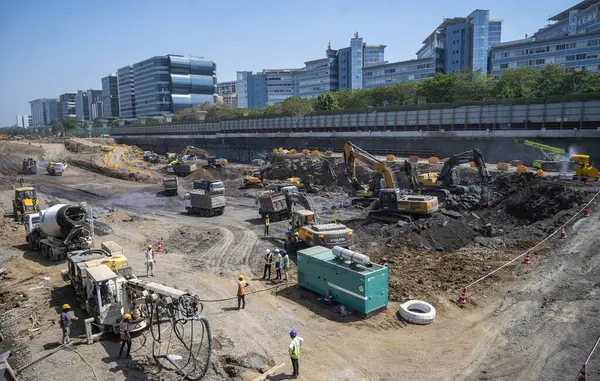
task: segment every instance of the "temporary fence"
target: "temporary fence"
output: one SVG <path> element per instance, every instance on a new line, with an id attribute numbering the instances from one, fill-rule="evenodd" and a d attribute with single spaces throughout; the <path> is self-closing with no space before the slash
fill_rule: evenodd
<path id="1" fill-rule="evenodd" d="M 477 284 L 506 267 L 525 257 L 524 263 L 529 264 L 531 260 L 531 252 L 559 233 L 564 234 L 564 228 L 578 216 L 587 216 L 589 212 L 589 207 L 594 200 L 600 195 L 600 190 L 576 213 L 552 233 L 532 247 L 528 249 L 514 258 L 476 280 L 461 288 L 460 295 L 456 302 L 457 304 L 461 305 L 466 303 L 467 294 L 467 290 Z"/>

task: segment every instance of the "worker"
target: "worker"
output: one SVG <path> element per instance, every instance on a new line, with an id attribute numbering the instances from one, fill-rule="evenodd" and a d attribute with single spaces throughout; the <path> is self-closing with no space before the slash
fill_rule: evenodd
<path id="1" fill-rule="evenodd" d="M 264 235 L 267 236 L 269 235 L 269 231 L 270 221 L 269 215 L 265 215 L 264 224 L 265 228 L 264 231 Z"/>
<path id="2" fill-rule="evenodd" d="M 294 235 L 292 243 L 293 253 L 295 255 L 297 255 L 298 248 L 300 247 L 301 240 L 298 232 L 295 232 Z"/>
<path id="3" fill-rule="evenodd" d="M 238 305 L 238 310 L 241 308 L 245 309 L 245 288 L 250 284 L 244 280 L 244 276 L 240 274 L 238 277 L 238 289 L 237 293 Z"/>
<path id="4" fill-rule="evenodd" d="M 131 314 L 125 313 L 122 320 L 119 325 L 120 333 L 121 345 L 119 354 L 118 358 L 121 358 L 122 353 L 125 345 L 127 345 L 127 349 L 126 358 L 130 358 L 130 352 L 132 343 L 130 330 L 129 325 L 132 318 Z"/>
<path id="5" fill-rule="evenodd" d="M 153 269 L 155 260 L 155 256 L 152 245 L 148 245 L 145 258 L 146 266 L 147 274 L 146 272 L 146 277 L 148 277 L 150 272 L 150 274 L 153 278 Z"/>
<path id="6" fill-rule="evenodd" d="M 62 330 L 62 345 L 67 344 L 70 340 L 70 331 L 71 319 L 69 313 L 71 308 L 69 304 L 62 304 L 62 311 L 60 315 L 60 326 Z"/>
<path id="7" fill-rule="evenodd" d="M 264 274 L 262 279 L 266 279 L 267 273 L 268 271 L 268 280 L 271 280 L 271 270 L 273 258 L 273 254 L 272 254 L 270 249 L 266 249 L 265 259 Z"/>
<path id="8" fill-rule="evenodd" d="M 289 351 L 291 359 L 293 369 L 292 378 L 296 379 L 299 374 L 299 365 L 300 349 L 300 345 L 303 343 L 304 339 L 298 336 L 295 330 L 291 330 L 289 334 L 292 340 L 289 347 Z"/>
<path id="9" fill-rule="evenodd" d="M 282 279 L 281 272 L 281 267 L 282 257 L 279 249 L 275 249 L 275 262 L 276 276 L 276 280 L 280 280 Z"/>
<path id="10" fill-rule="evenodd" d="M 283 255 L 283 261 L 282 261 L 285 278 L 284 280 L 287 282 L 288 280 L 289 262 L 289 256 L 286 250 L 282 250 L 281 252 Z"/>
<path id="11" fill-rule="evenodd" d="M 289 229 L 286 229 L 284 232 L 285 239 L 284 240 L 284 249 L 292 251 L 292 240 L 293 238 Z"/>

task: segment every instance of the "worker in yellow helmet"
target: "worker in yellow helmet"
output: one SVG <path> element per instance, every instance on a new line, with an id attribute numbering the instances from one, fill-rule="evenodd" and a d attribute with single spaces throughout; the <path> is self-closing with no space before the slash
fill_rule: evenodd
<path id="1" fill-rule="evenodd" d="M 70 331 L 71 319 L 69 313 L 71 308 L 69 304 L 62 304 L 62 311 L 60 315 L 60 324 L 62 331 L 62 345 L 67 344 L 70 340 Z"/>
<path id="2" fill-rule="evenodd" d="M 238 289 L 237 293 L 238 305 L 238 310 L 241 308 L 245 309 L 245 288 L 250 284 L 244 280 L 244 276 L 240 274 L 238 277 Z"/>
<path id="3" fill-rule="evenodd" d="M 126 358 L 130 358 L 130 352 L 132 343 L 129 324 L 132 318 L 131 314 L 125 313 L 123 316 L 123 320 L 120 322 L 119 327 L 120 333 L 121 345 L 118 358 L 121 358 L 122 353 L 125 345 L 127 345 L 127 349 Z"/>

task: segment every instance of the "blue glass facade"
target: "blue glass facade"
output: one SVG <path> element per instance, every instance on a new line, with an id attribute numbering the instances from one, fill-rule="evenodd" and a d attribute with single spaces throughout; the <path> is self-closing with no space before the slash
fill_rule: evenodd
<path id="1" fill-rule="evenodd" d="M 88 94 L 86 91 L 78 90 L 75 98 L 76 110 L 76 118 L 81 121 L 89 120 L 89 107 Z"/>
<path id="2" fill-rule="evenodd" d="M 492 47 L 490 55 L 491 69 L 491 74 L 496 76 L 508 68 L 531 67 L 538 69 L 549 63 L 557 64 L 570 71 L 586 70 L 592 73 L 600 72 L 600 1 L 583 1 L 549 19 L 555 23 L 538 30 L 531 39 L 509 42 Z"/>
<path id="3" fill-rule="evenodd" d="M 338 80 L 337 61 L 336 57 L 329 57 L 327 58 L 305 62 L 305 68 L 296 73 L 296 82 L 295 95 L 301 98 L 314 98 L 323 93 L 327 92 L 336 91 L 338 87 Z"/>
<path id="4" fill-rule="evenodd" d="M 363 65 L 364 67 L 368 66 L 382 64 L 386 62 L 384 56 L 386 45 L 365 45 L 363 49 L 364 53 L 364 58 Z"/>
<path id="5" fill-rule="evenodd" d="M 119 114 L 120 118 L 129 119 L 136 119 L 135 100 L 135 93 L 133 77 L 133 70 L 132 66 L 126 66 L 117 70 L 117 76 L 118 91 L 119 107 Z"/>
<path id="6" fill-rule="evenodd" d="M 300 69 L 274 69 L 272 70 L 263 70 L 264 82 L 264 93 L 265 105 L 271 105 L 283 102 L 287 98 L 295 95 L 296 76 Z"/>
<path id="7" fill-rule="evenodd" d="M 473 40 L 474 27 L 470 22 L 466 22 L 450 26 L 445 29 L 444 52 L 444 71 L 447 73 L 458 72 L 466 68 L 471 68 L 473 64 L 472 59 L 474 59 Z M 487 47 L 485 53 L 487 63 Z"/>
<path id="8" fill-rule="evenodd" d="M 472 12 L 468 17 L 469 21 L 472 26 L 472 36 L 469 41 L 471 45 L 471 57 L 470 68 L 474 71 L 479 70 L 483 73 L 487 73 L 489 45 L 489 10 L 481 10 L 479 9 Z"/>
<path id="9" fill-rule="evenodd" d="M 363 80 L 364 78 L 363 88 L 371 88 L 385 86 L 391 86 L 397 83 L 402 82 L 414 81 L 419 82 L 427 78 L 433 77 L 435 73 L 441 71 L 440 65 L 436 65 L 436 58 L 434 57 L 391 63 L 370 66 L 363 69 Z"/>
<path id="10" fill-rule="evenodd" d="M 488 48 L 494 45 L 501 43 L 502 25 L 502 20 L 489 20 L 488 44 Z"/>
<path id="11" fill-rule="evenodd" d="M 252 88 L 252 81 L 253 77 L 252 72 L 248 71 L 238 71 L 236 74 L 236 89 L 238 97 L 238 108 L 255 108 L 250 106 L 250 100 L 251 98 L 249 93 Z"/>
<path id="12" fill-rule="evenodd" d="M 61 114 L 61 106 L 59 100 L 57 99 L 41 98 L 43 99 L 37 99 L 29 102 L 31 111 L 32 121 L 32 126 L 45 126 L 50 125 L 54 122 L 60 120 Z"/>
<path id="13" fill-rule="evenodd" d="M 115 74 L 112 74 L 101 79 L 102 87 L 102 97 L 103 117 L 119 117 L 119 112 L 118 89 L 117 77 Z"/>
<path id="14" fill-rule="evenodd" d="M 66 93 L 60 95 L 59 98 L 61 113 L 60 119 L 63 120 L 69 117 L 76 117 L 76 106 L 75 101 L 76 93 Z"/>

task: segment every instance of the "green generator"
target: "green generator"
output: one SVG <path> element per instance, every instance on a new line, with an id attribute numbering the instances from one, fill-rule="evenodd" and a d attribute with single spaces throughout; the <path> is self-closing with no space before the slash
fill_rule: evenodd
<path id="1" fill-rule="evenodd" d="M 300 286 L 324 296 L 328 294 L 337 302 L 355 310 L 363 316 L 367 316 L 386 308 L 388 304 L 388 267 L 371 263 L 368 256 L 337 246 L 332 249 L 318 246 L 297 251 L 298 282 Z"/>

